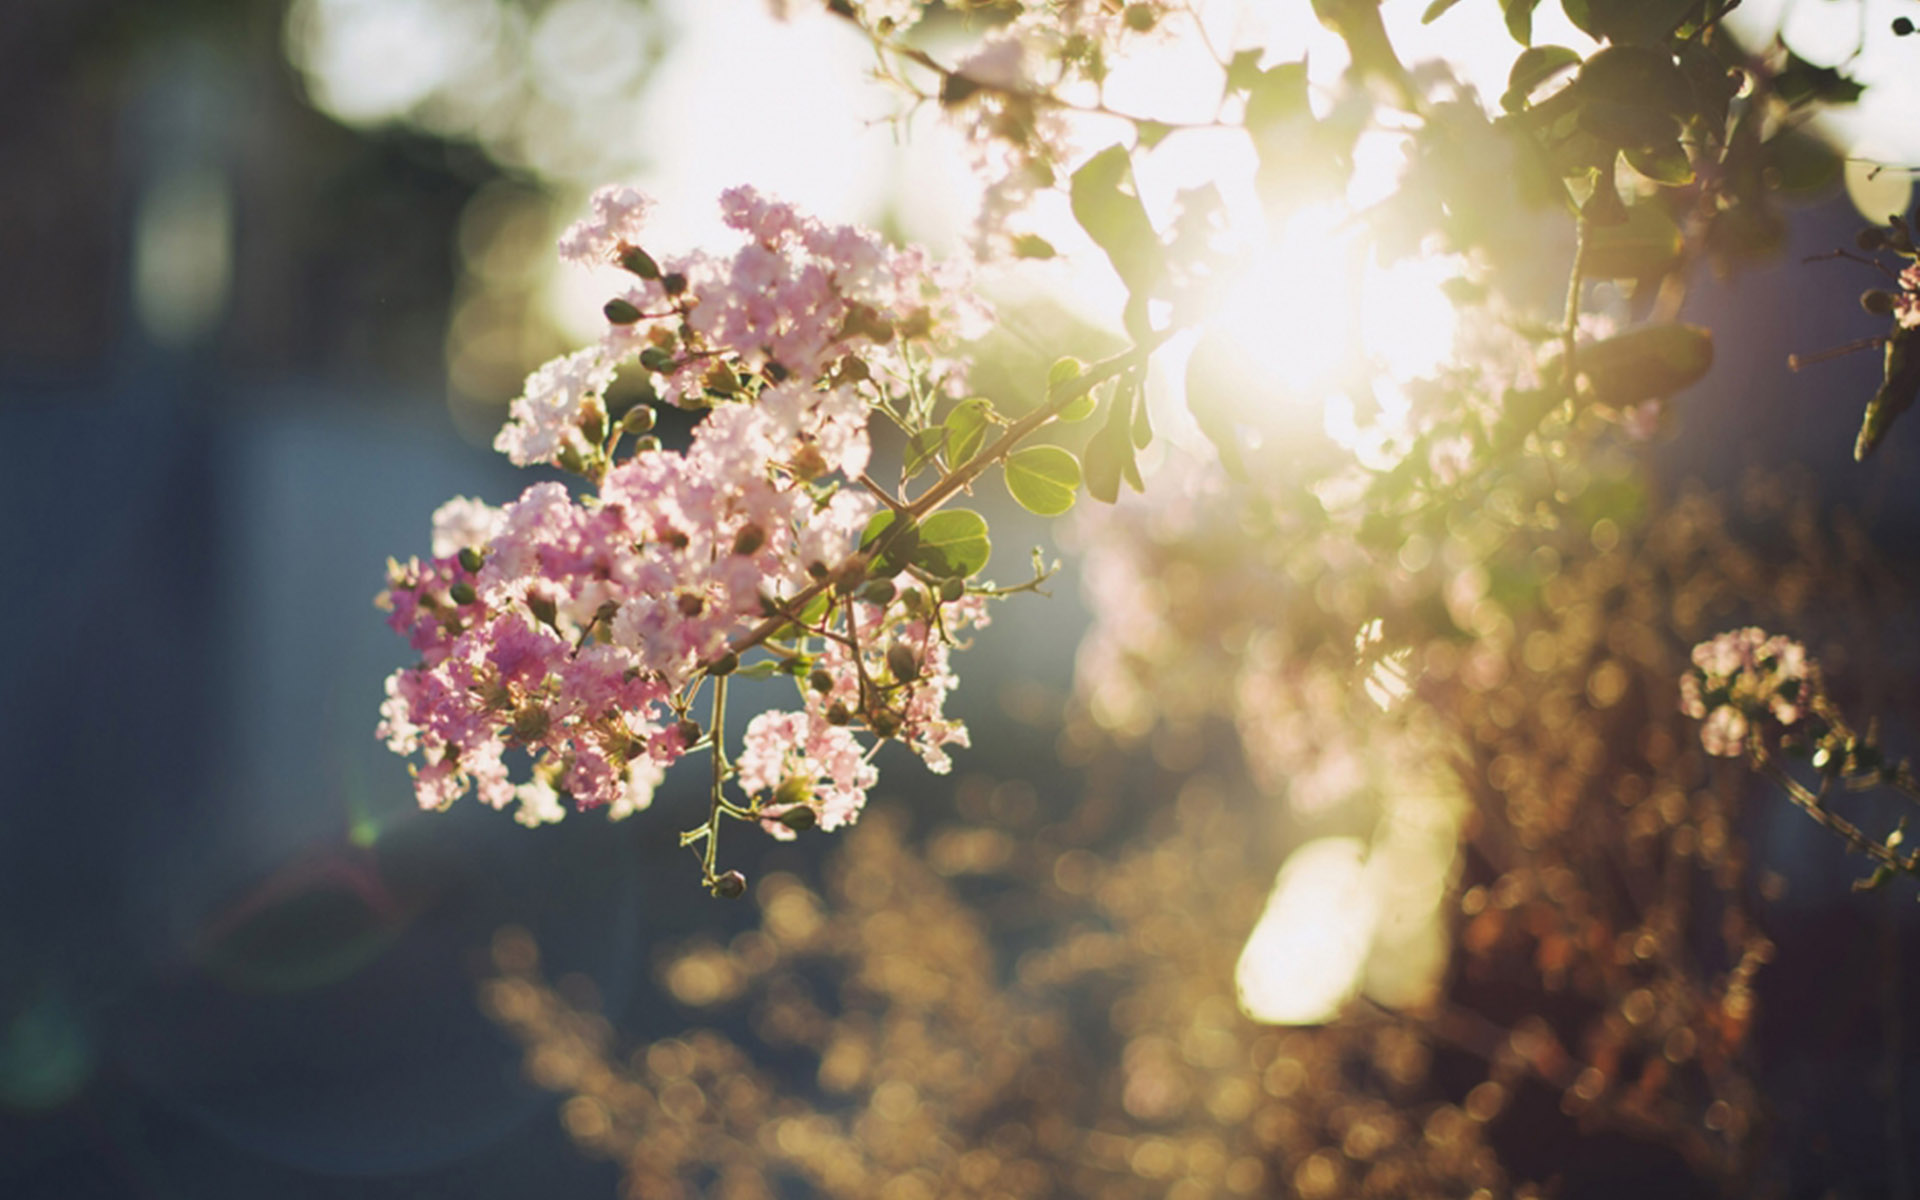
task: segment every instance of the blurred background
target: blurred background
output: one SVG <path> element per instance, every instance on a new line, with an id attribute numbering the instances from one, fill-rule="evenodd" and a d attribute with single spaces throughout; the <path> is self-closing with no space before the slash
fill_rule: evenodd
<path id="1" fill-rule="evenodd" d="M 523 375 L 589 329 L 600 301 L 551 270 L 553 241 L 596 183 L 629 179 L 661 197 L 662 243 L 692 244 L 712 229 L 716 191 L 747 180 L 821 213 L 951 248 L 965 240 L 974 194 L 957 141 L 929 119 L 902 128 L 895 99 L 863 84 L 870 54 L 858 35 L 811 11 L 780 24 L 758 0 L 8 0 L 0 40 L 0 494 L 13 514 L 0 539 L 0 1031 L 0 1196 L 611 1196 L 622 1171 L 580 1150 L 480 990 L 502 964 L 500 928 L 526 931 L 547 974 L 642 1042 L 706 1020 L 661 978 L 667 951 L 696 934 L 723 943 L 755 919 L 706 898 L 675 835 L 698 805 L 696 784 L 672 778 L 649 813 L 617 826 L 591 814 L 531 833 L 472 803 L 435 817 L 415 812 L 404 767 L 372 737 L 381 681 L 405 653 L 371 606 L 389 556 L 426 552 L 428 513 L 451 494 L 506 501 L 529 481 L 486 447 Z M 1851 432 L 1879 367 L 1868 354 L 1791 376 L 1783 358 L 1866 335 L 1855 274 L 1798 260 L 1849 242 L 1860 221 L 1838 179 L 1791 211 L 1786 246 L 1772 262 L 1694 293 L 1688 314 L 1718 331 L 1718 364 L 1656 456 L 1665 485 L 1735 490 L 1755 465 L 1803 469 L 1823 499 L 1856 511 L 1881 545 L 1914 545 L 1920 433 L 1903 427 L 1865 472 L 1850 464 Z M 896 769 L 874 799 L 923 834 L 959 817 L 1047 828 L 1079 819 L 1088 777 L 1059 754 L 1082 614 L 1071 563 L 1055 596 L 1008 613 L 965 658 L 956 706 L 979 746 L 948 780 Z M 1809 941 L 1881 915 L 1888 898 L 1849 896 L 1850 866 L 1782 804 L 1753 831 L 1768 869 L 1790 882 L 1779 918 Z M 1836 1128 L 1879 1120 L 1866 1083 L 1879 1042 L 1841 1037 L 1796 1063 Z M 727 847 L 752 877 L 818 878 L 825 842 L 763 847 L 742 836 Z M 1175 793 L 1196 749 L 1167 746 L 1123 792 L 1144 811 Z M 1001 575 L 1013 579 L 1048 531 L 996 512 Z M 1780 1028 L 1839 1002 L 1788 990 Z M 1910 903 L 1888 937 L 1913 962 Z M 1292 829 L 1274 831 L 1262 891 Z"/>

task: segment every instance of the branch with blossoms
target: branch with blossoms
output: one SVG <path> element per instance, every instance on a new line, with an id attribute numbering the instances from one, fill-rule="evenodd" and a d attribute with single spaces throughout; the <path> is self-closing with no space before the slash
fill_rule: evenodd
<path id="1" fill-rule="evenodd" d="M 1830 807 L 1837 794 L 1888 788 L 1920 802 L 1920 779 L 1908 761 L 1885 758 L 1872 725 L 1863 733 L 1851 726 L 1823 689 L 1820 669 L 1801 644 L 1752 627 L 1726 632 L 1693 648 L 1693 668 L 1680 679 L 1681 711 L 1702 721 L 1700 738 L 1709 755 L 1745 758 L 1755 770 L 1783 789 L 1791 801 L 1849 848 L 1873 861 L 1874 872 L 1855 886 L 1866 889 L 1882 887 L 1896 872 L 1920 879 L 1920 847 L 1905 850 L 1905 818 L 1885 836 L 1874 836 Z M 1817 774 L 1811 788 L 1788 768 L 1791 761 L 1803 762 Z"/>
<path id="2" fill-rule="evenodd" d="M 420 804 L 441 810 L 469 791 L 531 826 L 559 819 L 570 802 L 623 816 L 648 806 L 668 767 L 704 748 L 713 768 L 708 819 L 680 839 L 699 854 L 704 885 L 718 896 L 741 895 L 745 877 L 718 864 L 719 829 L 727 819 L 756 823 L 775 838 L 852 823 L 878 777 L 873 758 L 884 741 L 901 741 L 937 773 L 950 769 L 949 747 L 967 745 L 966 726 L 944 713 L 964 632 L 988 624 L 987 602 L 1043 582 L 1001 588 L 976 580 L 991 551 L 985 519 L 947 504 L 996 467 L 1017 499 L 1039 512 L 1063 511 L 1080 483 L 1078 462 L 1065 450 L 1021 444 L 1102 386 L 1138 372 L 1164 333 L 1102 363 L 1055 371 L 1045 402 L 1013 419 L 964 394 L 965 369 L 951 351 L 986 316 L 954 269 L 850 226 L 827 226 L 745 188 L 722 196 L 724 218 L 745 240 L 733 257 L 657 257 L 643 246 L 648 201 L 630 189 L 606 188 L 561 240 L 561 257 L 579 267 L 619 266 L 629 280 L 607 304 L 599 342 L 534 371 L 494 444 L 518 465 L 554 465 L 592 488 L 579 498 L 558 482 L 537 483 L 504 509 L 458 498 L 435 514 L 433 558 L 392 564 L 382 602 L 421 660 L 389 677 L 379 733 L 396 753 L 420 756 L 411 769 Z M 617 371 L 635 364 L 659 401 L 702 414 L 684 451 L 662 446 L 651 400 L 612 420 L 604 397 Z M 792 677 L 800 706 L 753 716 L 732 759 L 726 740 L 727 681 L 734 675 Z M 908 471 L 893 494 L 871 479 L 868 422 L 881 416 L 909 434 Z M 509 751 L 531 760 L 523 780 L 509 776 Z M 710 704 L 705 729 L 695 715 L 704 689 Z"/>

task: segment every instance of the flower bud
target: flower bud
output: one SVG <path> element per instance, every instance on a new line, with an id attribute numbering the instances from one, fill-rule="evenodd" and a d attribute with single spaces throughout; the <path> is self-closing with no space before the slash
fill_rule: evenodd
<path id="1" fill-rule="evenodd" d="M 759 525 L 749 524 L 742 527 L 737 534 L 732 545 L 732 553 L 736 556 L 749 556 L 757 552 L 765 545 L 767 538 L 766 532 Z"/>
<path id="2" fill-rule="evenodd" d="M 538 622 L 552 628 L 557 621 L 557 601 L 545 591 L 535 588 L 526 592 L 525 601 L 529 610 Z"/>
<path id="3" fill-rule="evenodd" d="M 878 709 L 868 714 L 867 724 L 878 737 L 885 738 L 890 737 L 899 730 L 900 724 L 898 717 L 890 711 L 883 709 Z"/>
<path id="4" fill-rule="evenodd" d="M 805 803 L 798 803 L 779 814 L 775 819 L 796 833 L 809 831 L 817 826 L 818 818 L 813 808 Z"/>
<path id="5" fill-rule="evenodd" d="M 676 272 L 663 275 L 660 281 L 663 288 L 669 296 L 678 296 L 686 291 L 688 284 L 686 275 Z"/>
<path id="6" fill-rule="evenodd" d="M 1861 230 L 1856 234 L 1855 242 L 1858 249 L 1864 252 L 1875 252 L 1886 248 L 1887 242 L 1887 235 L 1885 230 L 1879 227 L 1869 227 Z"/>
<path id="7" fill-rule="evenodd" d="M 739 667 L 739 659 L 737 654 L 729 651 L 724 653 L 708 664 L 706 670 L 709 675 L 719 677 L 731 674 Z"/>
<path id="8" fill-rule="evenodd" d="M 660 438 L 650 435 L 637 439 L 634 448 L 636 453 L 640 453 L 658 451 L 661 447 Z"/>
<path id="9" fill-rule="evenodd" d="M 747 880 L 745 875 L 737 870 L 729 870 L 716 877 L 711 885 L 713 894 L 717 897 L 730 900 L 742 898 L 747 890 Z"/>
<path id="10" fill-rule="evenodd" d="M 460 550 L 458 554 L 458 560 L 463 569 L 471 573 L 478 573 L 484 564 L 485 558 L 483 551 L 473 547 L 467 547 Z"/>
<path id="11" fill-rule="evenodd" d="M 917 617 L 925 616 L 929 609 L 929 601 L 926 593 L 918 588 L 910 587 L 901 594 L 901 601 L 908 614 Z"/>
<path id="12" fill-rule="evenodd" d="M 1145 32 L 1151 30 L 1157 21 L 1157 15 L 1150 4 L 1142 3 L 1131 3 L 1124 8 L 1122 14 L 1124 23 L 1129 30 L 1136 32 Z"/>
<path id="13" fill-rule="evenodd" d="M 804 481 L 811 481 L 826 473 L 829 465 L 818 447 L 811 443 L 806 443 L 800 447 L 789 464 L 790 468 L 797 477 Z"/>
<path id="14" fill-rule="evenodd" d="M 1878 289 L 1870 289 L 1862 293 L 1859 298 L 1860 307 L 1870 315 L 1883 316 L 1890 315 L 1894 308 L 1894 298 L 1890 292 Z"/>
<path id="15" fill-rule="evenodd" d="M 657 418 L 654 410 L 649 404 L 641 403 L 635 405 L 626 412 L 622 418 L 621 427 L 624 432 L 635 435 L 643 435 L 651 432 L 655 426 Z"/>
<path id="16" fill-rule="evenodd" d="M 583 403 L 578 425 L 584 435 L 590 443 L 597 445 L 604 441 L 607 429 L 608 415 L 603 401 L 597 396 L 589 396 Z"/>
<path id="17" fill-rule="evenodd" d="M 833 689 L 834 683 L 833 676 L 824 669 L 815 668 L 808 677 L 808 686 L 813 691 L 822 694 L 830 693 Z"/>
<path id="18" fill-rule="evenodd" d="M 680 592 L 676 598 L 676 607 L 682 616 L 691 619 L 699 617 L 704 613 L 706 606 L 705 599 L 699 594 L 692 592 Z"/>
<path id="19" fill-rule="evenodd" d="M 703 731 L 700 725 L 691 719 L 683 718 L 676 723 L 675 729 L 680 738 L 683 750 L 697 743 L 703 735 Z"/>
<path id="20" fill-rule="evenodd" d="M 545 737 L 550 728 L 550 719 L 545 709 L 531 703 L 514 713 L 511 723 L 511 732 L 516 739 L 524 743 L 534 743 Z"/>
<path id="21" fill-rule="evenodd" d="M 557 457 L 557 464 L 563 469 L 574 474 L 587 474 L 587 461 L 576 446 L 568 445 L 562 448 Z"/>
<path id="22" fill-rule="evenodd" d="M 470 584 L 464 581 L 460 581 L 453 584 L 449 589 L 449 594 L 454 603 L 460 605 L 466 605 L 473 604 L 477 598 L 475 590 Z"/>
<path id="23" fill-rule="evenodd" d="M 675 369 L 676 361 L 672 351 L 656 346 L 649 346 L 641 351 L 639 358 L 641 365 L 647 370 L 662 374 L 670 373 Z"/>
<path id="24" fill-rule="evenodd" d="M 835 577 L 835 591 L 841 595 L 850 595 L 857 589 L 865 578 L 869 563 L 865 554 L 855 554 L 844 563 Z"/>
<path id="25" fill-rule="evenodd" d="M 631 325 L 640 320 L 642 314 L 636 306 L 623 298 L 617 297 L 608 301 L 603 307 L 603 314 L 611 324 L 622 326 Z"/>
<path id="26" fill-rule="evenodd" d="M 965 585 L 963 580 L 957 577 L 949 577 L 941 582 L 940 589 L 941 602 L 950 604 L 958 601 L 965 596 Z"/>
<path id="27" fill-rule="evenodd" d="M 827 708 L 826 719 L 830 725 L 839 726 L 845 726 L 851 722 L 851 712 L 843 702 L 835 702 Z"/>
<path id="28" fill-rule="evenodd" d="M 897 595 L 897 589 L 890 579 L 874 579 L 861 590 L 861 598 L 871 604 L 881 607 L 889 605 Z"/>
<path id="29" fill-rule="evenodd" d="M 902 642 L 896 641 L 889 646 L 885 656 L 889 670 L 897 681 L 904 683 L 918 678 L 919 674 L 918 662 L 911 648 Z"/>
<path id="30" fill-rule="evenodd" d="M 660 272 L 655 260 L 642 249 L 635 246 L 625 246 L 620 254 L 620 265 L 629 272 L 643 279 L 653 280 L 660 278 Z"/>

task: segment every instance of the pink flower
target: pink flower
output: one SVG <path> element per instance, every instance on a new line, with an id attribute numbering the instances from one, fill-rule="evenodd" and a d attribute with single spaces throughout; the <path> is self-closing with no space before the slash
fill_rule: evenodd
<path id="1" fill-rule="evenodd" d="M 1680 711 L 1702 721 L 1701 741 L 1711 755 L 1736 756 L 1743 752 L 1756 721 L 1766 716 L 1783 726 L 1796 724 L 1818 697 L 1820 684 L 1818 669 L 1801 644 L 1754 627 L 1722 633 L 1694 647 L 1691 657 L 1695 668 L 1680 679 Z"/>
<path id="2" fill-rule="evenodd" d="M 566 230 L 559 242 L 560 257 L 568 263 L 584 266 L 617 264 L 624 249 L 638 246 L 640 232 L 652 204 L 651 200 L 631 187 L 609 185 L 595 190 L 590 199 L 591 216 L 575 223 Z"/>
<path id="3" fill-rule="evenodd" d="M 432 517 L 432 553 L 437 558 L 450 558 L 464 549 L 484 549 L 498 532 L 503 522 L 503 512 L 481 501 L 462 497 L 454 497 L 436 510 Z"/>
<path id="4" fill-rule="evenodd" d="M 512 402 L 509 419 L 495 439 L 494 448 L 506 454 L 516 466 L 558 462 L 565 449 L 584 454 L 589 449 L 579 426 L 587 397 L 602 395 L 614 376 L 616 365 L 603 357 L 597 346 L 552 360 L 528 376 L 522 395 Z"/>
<path id="5" fill-rule="evenodd" d="M 1901 328 L 1920 328 L 1920 263 L 1904 268 L 1899 278 L 1900 290 L 1894 297 L 1894 318 Z"/>
<path id="6" fill-rule="evenodd" d="M 855 821 L 865 804 L 866 793 L 877 780 L 877 774 L 850 729 L 833 725 L 810 713 L 770 712 L 757 715 L 746 729 L 745 744 L 737 762 L 739 785 L 750 796 L 766 796 L 779 802 L 778 812 L 803 803 L 814 810 L 819 828 L 828 832 Z M 792 837 L 791 831 L 781 822 L 770 819 L 761 822 L 776 837 Z"/>
<path id="7" fill-rule="evenodd" d="M 1729 706 L 1721 706 L 1713 711 L 1702 724 L 1701 739 L 1704 747 L 1711 756 L 1736 757 L 1744 752 L 1748 726 L 1747 718 L 1737 710 Z"/>

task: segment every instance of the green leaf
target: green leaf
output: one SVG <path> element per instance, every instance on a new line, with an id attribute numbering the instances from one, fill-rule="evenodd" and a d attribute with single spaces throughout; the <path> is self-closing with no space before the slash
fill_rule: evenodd
<path id="1" fill-rule="evenodd" d="M 1912 406 L 1920 390 L 1920 354 L 1916 354 L 1911 343 L 1918 337 L 1913 330 L 1896 325 L 1887 340 L 1883 362 L 1883 380 L 1866 408 L 1856 442 L 1855 461 L 1863 461 L 1876 448 L 1896 419 Z"/>
<path id="2" fill-rule="evenodd" d="M 1231 399 L 1216 381 L 1234 376 L 1231 369 L 1222 370 L 1221 364 L 1234 362 L 1239 352 L 1218 333 L 1209 332 L 1201 338 L 1189 360 L 1186 381 L 1187 406 L 1202 431 L 1215 446 L 1223 466 L 1234 479 L 1244 481 L 1247 477 L 1239 451 L 1238 437 L 1231 411 Z"/>
<path id="3" fill-rule="evenodd" d="M 1250 88 L 1244 121 L 1246 128 L 1256 137 L 1290 122 L 1302 119 L 1312 120 L 1306 62 L 1282 63 L 1260 72 Z"/>
<path id="4" fill-rule="evenodd" d="M 1542 45 L 1527 48 L 1517 57 L 1509 74 L 1508 89 L 1501 101 L 1503 108 L 1509 111 L 1517 111 L 1524 106 L 1533 91 L 1548 81 L 1580 63 L 1580 56 L 1576 51 L 1560 45 Z"/>
<path id="5" fill-rule="evenodd" d="M 971 460 L 983 446 L 991 422 L 992 404 L 984 398 L 975 397 L 961 401 L 945 418 L 944 427 L 947 432 L 946 453 L 949 467 L 957 467 Z"/>
<path id="6" fill-rule="evenodd" d="M 1601 102 L 1660 113 L 1672 117 L 1687 113 L 1693 105 L 1692 87 L 1686 75 L 1664 48 L 1630 45 L 1614 45 L 1598 51 L 1582 65 L 1577 83 L 1581 95 L 1589 104 Z"/>
<path id="7" fill-rule="evenodd" d="M 1114 503 L 1118 497 L 1120 483 L 1124 478 L 1137 492 L 1143 489 L 1130 432 L 1135 405 L 1139 403 L 1140 389 L 1137 379 L 1128 376 L 1115 388 L 1104 425 L 1089 441 L 1085 449 L 1085 476 L 1089 494 L 1103 503 Z"/>
<path id="8" fill-rule="evenodd" d="M 1617 43 L 1661 43 L 1699 7 L 1700 0 L 1582 0 L 1577 4 L 1572 0 L 1563 0 L 1563 7 L 1572 21 L 1586 33 Z"/>
<path id="9" fill-rule="evenodd" d="M 1711 334 L 1703 328 L 1679 323 L 1665 323 L 1640 327 L 1580 349 L 1579 369 L 1588 377 L 1599 400 L 1618 406 L 1669 396 L 1700 380 L 1711 367 L 1714 355 Z"/>
<path id="10" fill-rule="evenodd" d="M 1249 91 L 1243 121 L 1260 161 L 1255 185 L 1264 204 L 1285 207 L 1343 193 L 1347 180 L 1353 130 L 1337 123 L 1321 124 L 1310 106 L 1306 62 L 1281 63 L 1262 72 Z M 1367 73 L 1356 50 L 1354 71 Z M 1392 76 L 1395 60 L 1386 68 L 1392 78 L 1404 78 L 1404 71 Z"/>
<path id="11" fill-rule="evenodd" d="M 1609 100 L 1588 99 L 1579 109 L 1577 121 L 1579 129 L 1609 147 L 1641 147 L 1665 144 L 1675 138 L 1678 126 L 1673 117 L 1651 106 L 1613 102 Z"/>
<path id="12" fill-rule="evenodd" d="M 1597 279 L 1643 279 L 1663 274 L 1678 263 L 1683 244 L 1682 231 L 1659 203 L 1645 201 L 1625 209 L 1623 222 L 1611 225 L 1597 225 L 1589 228 L 1583 267 L 1585 275 Z"/>
<path id="13" fill-rule="evenodd" d="M 963 508 L 935 513 L 920 524 L 918 545 L 910 556 L 911 563 L 938 577 L 969 577 L 985 566 L 991 551 L 987 522 L 977 513 Z"/>
<path id="14" fill-rule="evenodd" d="M 1160 244 L 1135 187 L 1129 154 L 1125 146 L 1116 144 L 1095 155 L 1072 175 L 1070 185 L 1071 211 L 1079 224 L 1106 254 L 1129 291 L 1146 291 L 1158 277 L 1161 267 Z"/>
<path id="15" fill-rule="evenodd" d="M 886 536 L 885 549 L 875 559 L 874 574 L 881 576 L 897 575 L 909 562 L 914 560 L 925 530 L 924 524 L 918 528 L 909 524 L 892 533 L 899 514 L 891 509 L 884 509 L 871 518 L 862 536 L 860 547 L 862 551 L 870 551 Z"/>
<path id="16" fill-rule="evenodd" d="M 1780 191 L 1791 195 L 1806 196 L 1823 192 L 1841 180 L 1844 159 L 1834 147 L 1816 135 L 1797 128 L 1788 128 L 1780 132 L 1764 145 L 1764 156 Z"/>
<path id="17" fill-rule="evenodd" d="M 832 597 L 832 589 L 827 589 L 816 596 L 798 612 L 798 616 L 803 624 L 817 626 L 828 610 Z M 795 636 L 801 632 L 798 626 L 790 622 L 773 636 L 780 638 Z"/>
<path id="18" fill-rule="evenodd" d="M 1112 504 L 1117 501 L 1122 472 L 1122 452 L 1115 447 L 1112 432 L 1114 424 L 1114 413 L 1124 408 L 1121 397 L 1116 395 L 1112 401 L 1108 419 L 1101 429 L 1089 441 L 1083 451 L 1085 459 L 1085 482 L 1090 496 L 1101 503 Z"/>
<path id="19" fill-rule="evenodd" d="M 1131 429 L 1132 444 L 1139 449 L 1145 449 L 1152 442 L 1153 430 L 1144 393 L 1134 402 Z"/>
<path id="20" fill-rule="evenodd" d="M 1055 258 L 1057 254 L 1055 247 L 1046 239 L 1037 235 L 1029 233 L 1015 236 L 1012 240 L 1012 250 L 1016 258 L 1042 260 Z"/>
<path id="21" fill-rule="evenodd" d="M 1579 208 L 1580 216 L 1589 226 L 1589 247 L 1595 242 L 1591 235 L 1594 230 L 1623 226 L 1629 219 L 1628 209 L 1619 193 L 1616 175 L 1617 154 L 1608 154 L 1604 165 L 1595 175 L 1593 190 Z"/>
<path id="22" fill-rule="evenodd" d="M 1167 138 L 1174 130 L 1173 126 L 1154 120 L 1141 119 L 1134 123 L 1139 146 L 1151 150 Z"/>
<path id="23" fill-rule="evenodd" d="M 1818 67 L 1790 53 L 1786 67 L 1774 77 L 1773 86 L 1775 94 L 1791 107 L 1812 102 L 1834 104 L 1850 104 L 1856 102 L 1864 90 L 1864 86 L 1833 68 Z"/>
<path id="24" fill-rule="evenodd" d="M 904 454 L 904 477 L 910 480 L 931 464 L 947 444 L 950 434 L 944 426 L 932 426 L 918 431 L 909 438 Z"/>
<path id="25" fill-rule="evenodd" d="M 1695 112 L 1709 132 L 1717 136 L 1724 133 L 1729 113 L 1730 103 L 1742 85 L 1744 74 L 1731 69 L 1729 64 L 1711 50 L 1695 41 L 1688 43 L 1680 52 L 1680 67 L 1691 87 Z"/>
<path id="26" fill-rule="evenodd" d="M 1432 0 L 1423 13 L 1421 19 L 1422 24 L 1430 24 L 1456 4 L 1459 0 Z"/>
<path id="27" fill-rule="evenodd" d="M 1540 0 L 1502 0 L 1506 26 L 1511 36 L 1522 46 L 1529 46 L 1531 42 L 1532 15 Z"/>
<path id="28" fill-rule="evenodd" d="M 1626 161 L 1640 174 L 1658 183 L 1669 186 L 1681 186 L 1694 182 L 1695 170 L 1677 137 L 1647 147 L 1629 148 L 1623 151 Z"/>
<path id="29" fill-rule="evenodd" d="M 1258 64 L 1265 52 L 1263 48 L 1249 48 L 1235 52 L 1229 63 L 1226 74 L 1227 89 L 1245 91 L 1250 90 L 1258 80 L 1260 72 Z"/>
<path id="30" fill-rule="evenodd" d="M 1057 446 L 1036 446 L 1015 453 L 1008 458 L 1005 465 L 1006 485 L 1013 498 L 1030 511 L 1043 516 L 1052 516 L 1066 512 L 1072 507 L 1081 481 L 1081 469 L 1078 461 L 1069 451 Z"/>
<path id="31" fill-rule="evenodd" d="M 1057 360 L 1049 370 L 1047 386 L 1048 402 L 1053 401 L 1062 391 L 1075 383 L 1084 371 L 1084 365 L 1079 359 L 1068 356 Z M 1085 420 L 1093 414 L 1096 406 L 1095 398 L 1088 389 L 1066 404 L 1056 416 L 1061 422 L 1074 423 Z"/>

